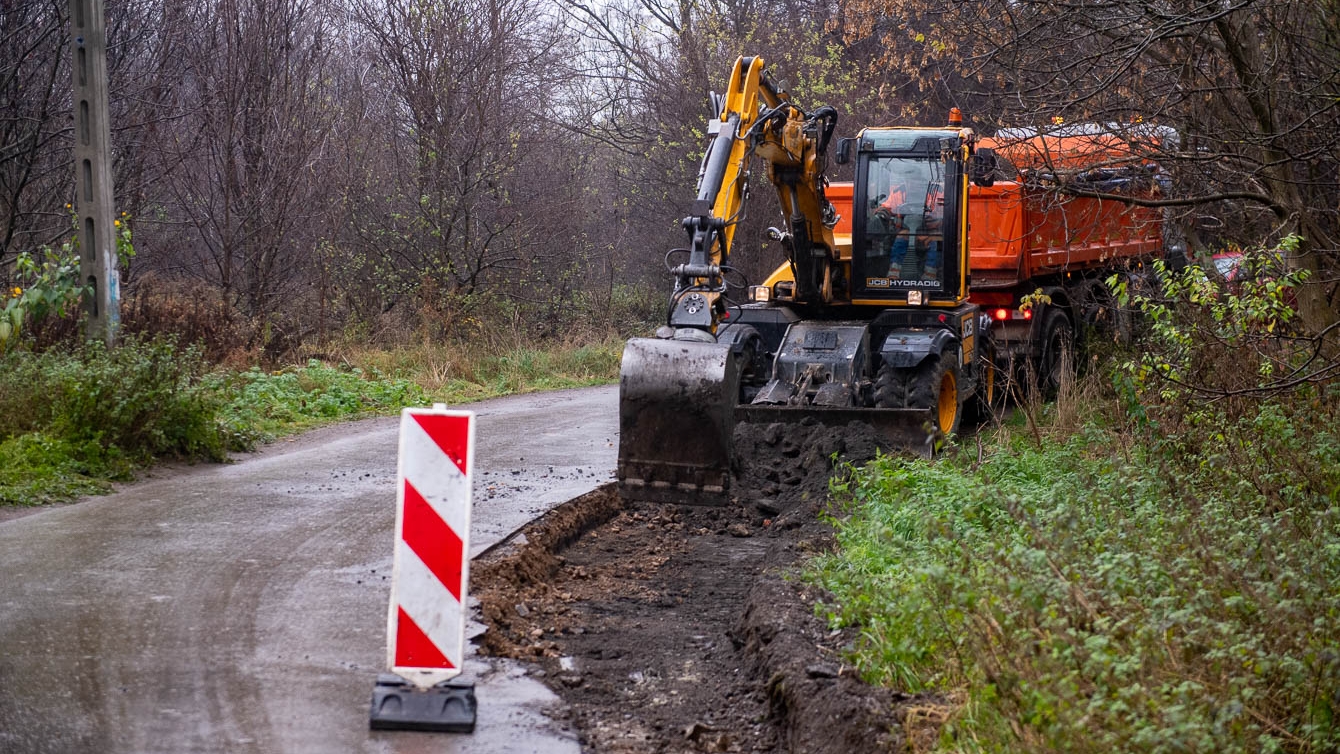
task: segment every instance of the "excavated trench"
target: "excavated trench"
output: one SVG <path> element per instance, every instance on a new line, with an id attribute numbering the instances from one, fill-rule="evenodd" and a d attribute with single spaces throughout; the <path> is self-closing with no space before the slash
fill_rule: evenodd
<path id="1" fill-rule="evenodd" d="M 878 443 L 871 430 L 855 423 L 848 427 L 770 426 L 737 433 L 736 487 L 745 501 L 717 509 L 621 501 L 611 484 L 560 506 L 501 547 L 477 559 L 472 567 L 472 591 L 479 601 L 486 632 L 476 640 L 481 653 L 531 660 L 535 671 L 564 701 L 585 750 L 597 752 L 860 752 L 921 750 L 935 739 L 945 706 L 939 698 L 903 694 L 862 684 L 842 658 L 851 633 L 829 631 L 813 608 L 824 596 L 796 576 L 803 558 L 832 546 L 832 531 L 820 519 L 836 463 L 872 458 Z"/>

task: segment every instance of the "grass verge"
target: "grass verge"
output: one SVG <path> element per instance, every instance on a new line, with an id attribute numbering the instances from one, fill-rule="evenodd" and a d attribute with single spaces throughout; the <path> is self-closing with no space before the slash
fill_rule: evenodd
<path id="1" fill-rule="evenodd" d="M 245 450 L 272 439 L 323 424 L 398 411 L 401 407 L 439 402 L 459 404 L 502 395 L 606 383 L 617 378 L 620 342 L 611 340 L 592 345 L 558 346 L 551 349 L 519 348 L 498 353 L 462 347 L 440 346 L 384 351 L 356 349 L 338 359 L 338 367 L 317 360 L 276 370 L 210 370 L 197 348 L 181 348 L 171 338 L 129 339 L 111 352 L 96 344 L 41 353 L 15 352 L 0 356 L 0 505 L 38 505 L 108 491 L 112 482 L 133 478 L 135 470 L 161 458 L 222 461 L 229 450 Z"/>
<path id="2" fill-rule="evenodd" d="M 1034 441 L 1020 434 L 978 458 L 964 454 L 933 462 L 885 457 L 856 472 L 845 487 L 851 514 L 837 521 L 839 549 L 814 561 L 809 576 L 834 596 L 823 609 L 833 624 L 859 627 L 861 638 L 852 659 L 871 682 L 965 700 L 945 727 L 938 747 L 946 751 L 1187 752 L 1340 751 L 1340 544 L 1340 438 L 1332 414 L 1301 400 L 1296 405 L 1267 403 L 1237 420 L 1207 412 L 1175 428 L 1105 426 L 1100 417 Z"/>

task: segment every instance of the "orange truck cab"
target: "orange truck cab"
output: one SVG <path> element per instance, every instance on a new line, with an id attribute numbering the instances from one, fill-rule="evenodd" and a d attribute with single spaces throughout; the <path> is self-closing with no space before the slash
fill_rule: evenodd
<path id="1" fill-rule="evenodd" d="M 1119 337 L 1130 327 L 1113 300 L 1105 280 L 1113 275 L 1146 274 L 1149 261 L 1166 256 L 1177 262 L 1180 249 L 1166 249 L 1163 216 L 1159 209 L 1129 203 L 1125 198 L 1158 198 L 1167 181 L 1158 165 L 1134 156 L 1129 136 L 1118 139 L 1109 128 L 1084 123 L 1045 136 L 1017 129 L 978 142 L 978 150 L 993 150 L 997 160 L 996 180 L 989 185 L 971 184 L 968 195 L 969 299 L 990 315 L 999 356 L 1021 364 L 1030 359 L 1043 375 L 1059 365 L 1060 351 L 1099 328 Z M 839 239 L 851 233 L 853 184 L 831 183 L 826 192 L 842 217 L 834 230 Z M 1167 130 L 1150 129 L 1151 138 L 1168 138 Z"/>

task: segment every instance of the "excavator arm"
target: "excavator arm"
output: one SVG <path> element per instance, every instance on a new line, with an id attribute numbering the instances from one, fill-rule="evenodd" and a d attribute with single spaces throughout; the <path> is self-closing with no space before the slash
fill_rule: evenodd
<path id="1" fill-rule="evenodd" d="M 720 504 L 727 503 L 736 411 L 743 378 L 762 353 L 757 335 L 748 328 L 718 326 L 726 316 L 726 279 L 736 231 L 748 197 L 749 169 L 756 157 L 767 163 L 767 176 L 777 191 L 787 229 L 773 234 L 784 243 L 794 275 L 797 303 L 830 303 L 836 250 L 832 231 L 838 216 L 824 194 L 826 153 L 838 113 L 828 106 L 807 114 L 765 76 L 761 58 L 741 58 L 735 64 L 725 94 L 713 96 L 714 113 L 691 214 L 681 221 L 689 236 L 688 259 L 672 268 L 675 284 L 667 327 L 660 328 L 657 338 L 634 338 L 626 344 L 621 367 L 620 408 L 619 485 L 624 497 L 651 501 Z"/>
<path id="2" fill-rule="evenodd" d="M 831 263 L 835 258 L 833 227 L 838 216 L 824 195 L 826 151 L 836 124 L 837 111 L 824 106 L 811 115 L 792 103 L 788 94 L 775 86 L 763 72 L 764 60 L 755 57 L 737 59 L 724 94 L 712 98 L 717 117 L 708 124 L 709 143 L 702 162 L 692 214 L 681 221 L 690 237 L 688 260 L 672 269 L 675 279 L 669 325 L 676 330 L 687 329 L 714 334 L 725 309 L 725 278 L 735 232 L 746 203 L 750 163 L 756 155 L 766 161 L 768 178 L 776 189 L 787 224 L 787 232 L 776 234 L 784 242 L 797 285 L 797 301 L 816 303 L 831 301 Z M 678 338 L 706 339 L 689 331 Z"/>

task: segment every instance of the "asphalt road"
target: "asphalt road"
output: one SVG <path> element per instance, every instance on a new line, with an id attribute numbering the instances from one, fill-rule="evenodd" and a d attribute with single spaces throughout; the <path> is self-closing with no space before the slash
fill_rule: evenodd
<path id="1" fill-rule="evenodd" d="M 0 752 L 577 752 L 575 737 L 543 714 L 557 699 L 515 666 L 473 658 L 465 673 L 477 681 L 479 719 L 474 735 L 368 731 L 368 706 L 375 677 L 383 668 L 394 518 L 396 417 L 328 427 L 226 464 L 166 470 L 111 495 L 0 522 Z M 614 386 L 493 400 L 470 406 L 478 415 L 471 551 L 474 555 L 547 509 L 612 479 L 617 445 L 617 390 Z"/>

